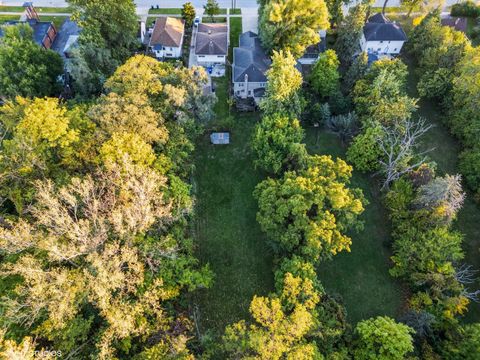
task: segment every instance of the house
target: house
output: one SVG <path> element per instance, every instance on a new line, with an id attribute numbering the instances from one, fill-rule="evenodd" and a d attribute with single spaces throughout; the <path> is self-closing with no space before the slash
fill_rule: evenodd
<path id="1" fill-rule="evenodd" d="M 369 18 L 364 27 L 362 36 L 360 40 L 360 46 L 362 51 L 369 53 L 373 53 L 381 55 L 395 55 L 399 54 L 407 38 L 405 33 L 401 27 L 396 23 L 392 22 L 381 13 L 377 13 Z"/>
<path id="2" fill-rule="evenodd" d="M 260 40 L 257 34 L 250 31 L 240 34 L 239 41 L 239 47 L 233 48 L 233 64 L 232 79 L 234 95 L 238 98 L 244 99 L 249 98 L 253 98 L 257 104 L 262 97 L 263 97 L 267 80 L 265 73 L 268 69 L 271 63 L 270 59 L 265 53 L 260 43 Z"/>
<path id="3" fill-rule="evenodd" d="M 196 60 L 199 65 L 210 67 L 211 66 L 219 64 L 226 64 L 226 60 L 228 51 L 228 27 L 226 23 L 199 23 L 195 43 L 195 50 Z"/>
<path id="4" fill-rule="evenodd" d="M 167 58 L 178 58 L 181 56 L 184 33 L 184 22 L 182 19 L 170 17 L 158 17 L 156 20 L 149 44 L 149 49 L 154 53 L 155 57 L 160 59 Z"/>
<path id="5" fill-rule="evenodd" d="M 444 26 L 448 26 L 456 30 L 461 32 L 466 33 L 467 27 L 467 18 L 465 17 L 457 17 L 447 16 L 441 18 L 441 25 Z"/>
<path id="6" fill-rule="evenodd" d="M 321 53 L 325 52 L 326 48 L 326 30 L 320 30 L 319 33 L 320 38 L 320 42 L 316 44 L 310 46 L 306 48 L 306 50 L 302 57 L 298 59 L 298 62 L 302 65 L 310 65 L 316 62 L 318 59 Z"/>
<path id="7" fill-rule="evenodd" d="M 62 25 L 58 32 L 57 36 L 53 45 L 51 49 L 58 53 L 65 61 L 73 56 L 72 52 L 78 45 L 78 41 L 81 29 L 76 22 L 71 20 L 72 19 L 67 19 Z"/>
<path id="8" fill-rule="evenodd" d="M 32 28 L 33 32 L 33 38 L 34 42 L 46 49 L 50 49 L 52 46 L 57 36 L 57 30 L 52 22 L 40 21 L 38 14 L 33 6 L 33 3 L 29 2 L 24 3 L 26 20 L 14 21 L 10 21 L 4 24 L 7 25 L 28 24 Z M 0 37 L 2 37 L 3 33 L 0 28 Z"/>

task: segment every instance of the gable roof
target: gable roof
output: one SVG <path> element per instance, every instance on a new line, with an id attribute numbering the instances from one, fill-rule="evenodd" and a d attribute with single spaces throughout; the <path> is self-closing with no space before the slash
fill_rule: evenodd
<path id="1" fill-rule="evenodd" d="M 181 46 L 184 30 L 184 21 L 178 18 L 168 17 L 160 17 L 156 19 L 153 32 L 150 41 L 150 46 L 160 45 L 162 46 L 177 47 Z"/>
<path id="2" fill-rule="evenodd" d="M 234 48 L 233 59 L 234 59 L 233 70 L 233 82 L 244 82 L 246 74 L 249 82 L 266 82 L 267 80 L 265 73 L 268 69 L 271 63 L 270 58 L 265 53 L 261 45 L 257 34 L 250 31 L 240 34 L 239 41 L 239 47 Z"/>
<path id="3" fill-rule="evenodd" d="M 368 19 L 368 22 L 364 26 L 363 31 L 366 41 L 406 41 L 407 39 L 406 35 L 402 28 L 396 23 L 393 23 L 389 20 L 383 14 L 377 13 Z"/>
<path id="4" fill-rule="evenodd" d="M 226 55 L 228 48 L 228 39 L 227 24 L 217 23 L 199 23 L 198 29 L 196 37 L 195 50 L 195 54 L 200 55 Z"/>

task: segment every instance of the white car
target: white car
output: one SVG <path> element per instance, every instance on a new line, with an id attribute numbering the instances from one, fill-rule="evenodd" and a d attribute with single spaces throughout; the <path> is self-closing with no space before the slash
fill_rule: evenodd
<path id="1" fill-rule="evenodd" d="M 200 19 L 197 15 L 197 18 L 196 16 L 194 20 L 194 24 L 197 28 L 199 23 L 200 23 Z"/>

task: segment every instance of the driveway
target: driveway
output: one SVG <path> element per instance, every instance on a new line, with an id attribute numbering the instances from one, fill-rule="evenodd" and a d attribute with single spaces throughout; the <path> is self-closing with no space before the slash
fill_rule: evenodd
<path id="1" fill-rule="evenodd" d="M 256 8 L 242 8 L 242 32 L 251 31 L 258 34 L 258 9 Z"/>

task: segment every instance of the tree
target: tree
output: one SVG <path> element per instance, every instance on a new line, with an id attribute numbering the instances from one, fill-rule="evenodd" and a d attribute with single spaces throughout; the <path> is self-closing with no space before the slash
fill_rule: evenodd
<path id="1" fill-rule="evenodd" d="M 336 54 L 334 50 L 329 49 L 320 55 L 318 60 L 315 63 L 309 78 L 311 84 L 313 88 L 319 96 L 324 98 L 329 97 L 339 88 L 339 82 L 340 76 L 338 72 L 338 68 L 339 62 Z"/>
<path id="2" fill-rule="evenodd" d="M 211 21 L 214 22 L 214 16 L 220 14 L 220 8 L 217 1 L 215 0 L 207 0 L 207 2 L 204 6 L 204 10 L 207 15 L 210 16 Z"/>
<path id="3" fill-rule="evenodd" d="M 107 0 L 103 1 L 89 0 L 69 0 L 69 4 L 73 7 L 73 17 L 83 29 L 79 39 L 79 56 L 85 67 L 83 75 L 74 71 L 75 81 L 79 82 L 84 78 L 96 80 L 98 83 L 93 90 L 97 90 L 100 85 L 113 73 L 115 69 L 128 58 L 137 45 L 137 33 L 138 21 L 134 2 L 130 0 Z M 78 89 L 89 90 L 83 86 Z M 81 95 L 91 95 L 87 93 Z"/>
<path id="4" fill-rule="evenodd" d="M 351 243 L 351 238 L 345 235 L 345 231 L 353 226 L 358 225 L 357 216 L 363 212 L 364 197 L 359 190 L 351 190 L 346 187 L 351 176 L 352 168 L 341 159 L 333 160 L 328 156 L 311 156 L 308 161 L 306 169 L 288 172 L 280 179 L 267 179 L 257 185 L 254 194 L 259 204 L 257 219 L 263 231 L 266 232 L 276 252 L 282 254 L 297 254 L 313 261 L 317 261 L 321 258 L 328 258 L 343 250 L 349 251 Z"/>
<path id="5" fill-rule="evenodd" d="M 350 145 L 347 152 L 347 159 L 354 165 L 355 169 L 363 172 L 372 171 L 377 171 L 380 167 L 379 160 L 383 155 L 382 149 L 380 147 L 377 139 L 386 136 L 380 126 L 367 128 L 363 133 L 355 137 L 353 141 Z"/>
<path id="6" fill-rule="evenodd" d="M 340 24 L 343 19 L 344 16 L 342 7 L 345 2 L 344 0 L 325 0 L 328 10 L 330 21 L 330 23 L 331 27 L 335 28 Z"/>
<path id="7" fill-rule="evenodd" d="M 365 23 L 368 9 L 368 4 L 360 3 L 357 5 L 350 8 L 348 14 L 338 27 L 338 36 L 334 48 L 344 71 L 349 68 L 350 65 L 353 60 L 353 55 L 360 50 L 360 44 L 359 42 L 363 31 L 363 27 Z"/>
<path id="8" fill-rule="evenodd" d="M 362 79 L 366 75 L 368 68 L 368 55 L 366 52 L 362 52 L 354 59 L 352 65 L 350 66 L 343 79 L 343 83 L 345 87 L 348 91 L 351 91 L 358 80 Z"/>
<path id="9" fill-rule="evenodd" d="M 410 16 L 413 10 L 419 6 L 420 4 L 424 2 L 424 0 L 402 0 L 402 5 L 403 5 L 409 8 L 408 9 L 407 17 L 411 17 Z"/>
<path id="10" fill-rule="evenodd" d="M 342 115 L 332 116 L 327 120 L 326 125 L 328 129 L 340 136 L 342 142 L 344 143 L 348 141 L 354 137 L 358 131 L 358 118 L 354 112 L 352 112 Z"/>
<path id="11" fill-rule="evenodd" d="M 296 118 L 301 114 L 304 106 L 304 101 L 299 92 L 303 81 L 301 74 L 296 68 L 296 60 L 289 51 L 274 51 L 272 58 L 272 63 L 270 68 L 266 73 L 267 81 L 265 97 L 260 106 L 266 115 L 270 115 L 277 112 Z"/>
<path id="12" fill-rule="evenodd" d="M 0 98 L 9 98 L 13 99 L 15 96 L 32 97 L 55 96 L 61 91 L 61 86 L 58 81 L 58 77 L 63 74 L 63 62 L 60 56 L 51 50 L 43 49 L 33 41 L 33 33 L 30 25 L 21 24 L 14 26 L 4 26 L 4 36 L 0 38 Z"/>
<path id="13" fill-rule="evenodd" d="M 194 20 L 196 15 L 195 9 L 192 3 L 188 2 L 183 4 L 182 9 L 182 18 L 184 19 L 186 28 L 190 29 L 193 25 Z"/>
<path id="14" fill-rule="evenodd" d="M 462 190 L 460 175 L 448 175 L 448 174 L 443 177 L 437 177 L 428 183 L 422 186 L 418 190 L 418 194 L 415 202 L 419 206 L 431 210 L 437 210 L 440 216 L 444 217 L 446 222 L 451 222 L 454 218 L 462 206 L 465 198 L 465 194 Z"/>
<path id="15" fill-rule="evenodd" d="M 416 155 L 415 150 L 417 145 L 418 139 L 432 127 L 431 125 L 425 125 L 425 120 L 420 119 L 415 123 L 409 120 L 405 122 L 405 126 L 404 131 L 400 132 L 384 127 L 383 132 L 384 136 L 380 136 L 376 139 L 383 155 L 379 160 L 380 172 L 384 177 L 382 189 L 388 189 L 391 183 L 397 180 L 403 175 L 417 168 L 425 162 L 425 152 Z"/>
<path id="16" fill-rule="evenodd" d="M 299 58 L 305 51 L 308 46 L 316 44 L 320 41 L 319 31 L 329 29 L 328 12 L 327 7 L 324 0 L 271 0 L 260 8 L 259 17 L 259 32 L 262 43 L 267 52 L 286 50 L 291 52 L 294 58 Z"/>
<path id="17" fill-rule="evenodd" d="M 307 152 L 303 143 L 301 144 L 304 134 L 302 127 L 297 119 L 291 119 L 278 113 L 268 116 L 264 116 L 261 122 L 256 126 L 252 142 L 252 147 L 258 157 L 255 161 L 255 165 L 261 167 L 268 172 L 275 174 L 279 174 L 282 170 L 293 170 L 303 166 L 307 156 Z"/>
<path id="18" fill-rule="evenodd" d="M 356 347 L 354 351 L 354 358 L 360 360 L 368 359 L 383 360 L 403 360 L 407 354 L 413 350 L 412 337 L 413 329 L 401 323 L 397 323 L 392 319 L 388 317 L 377 317 L 377 318 L 365 320 L 358 323 L 355 329 L 357 337 Z"/>

